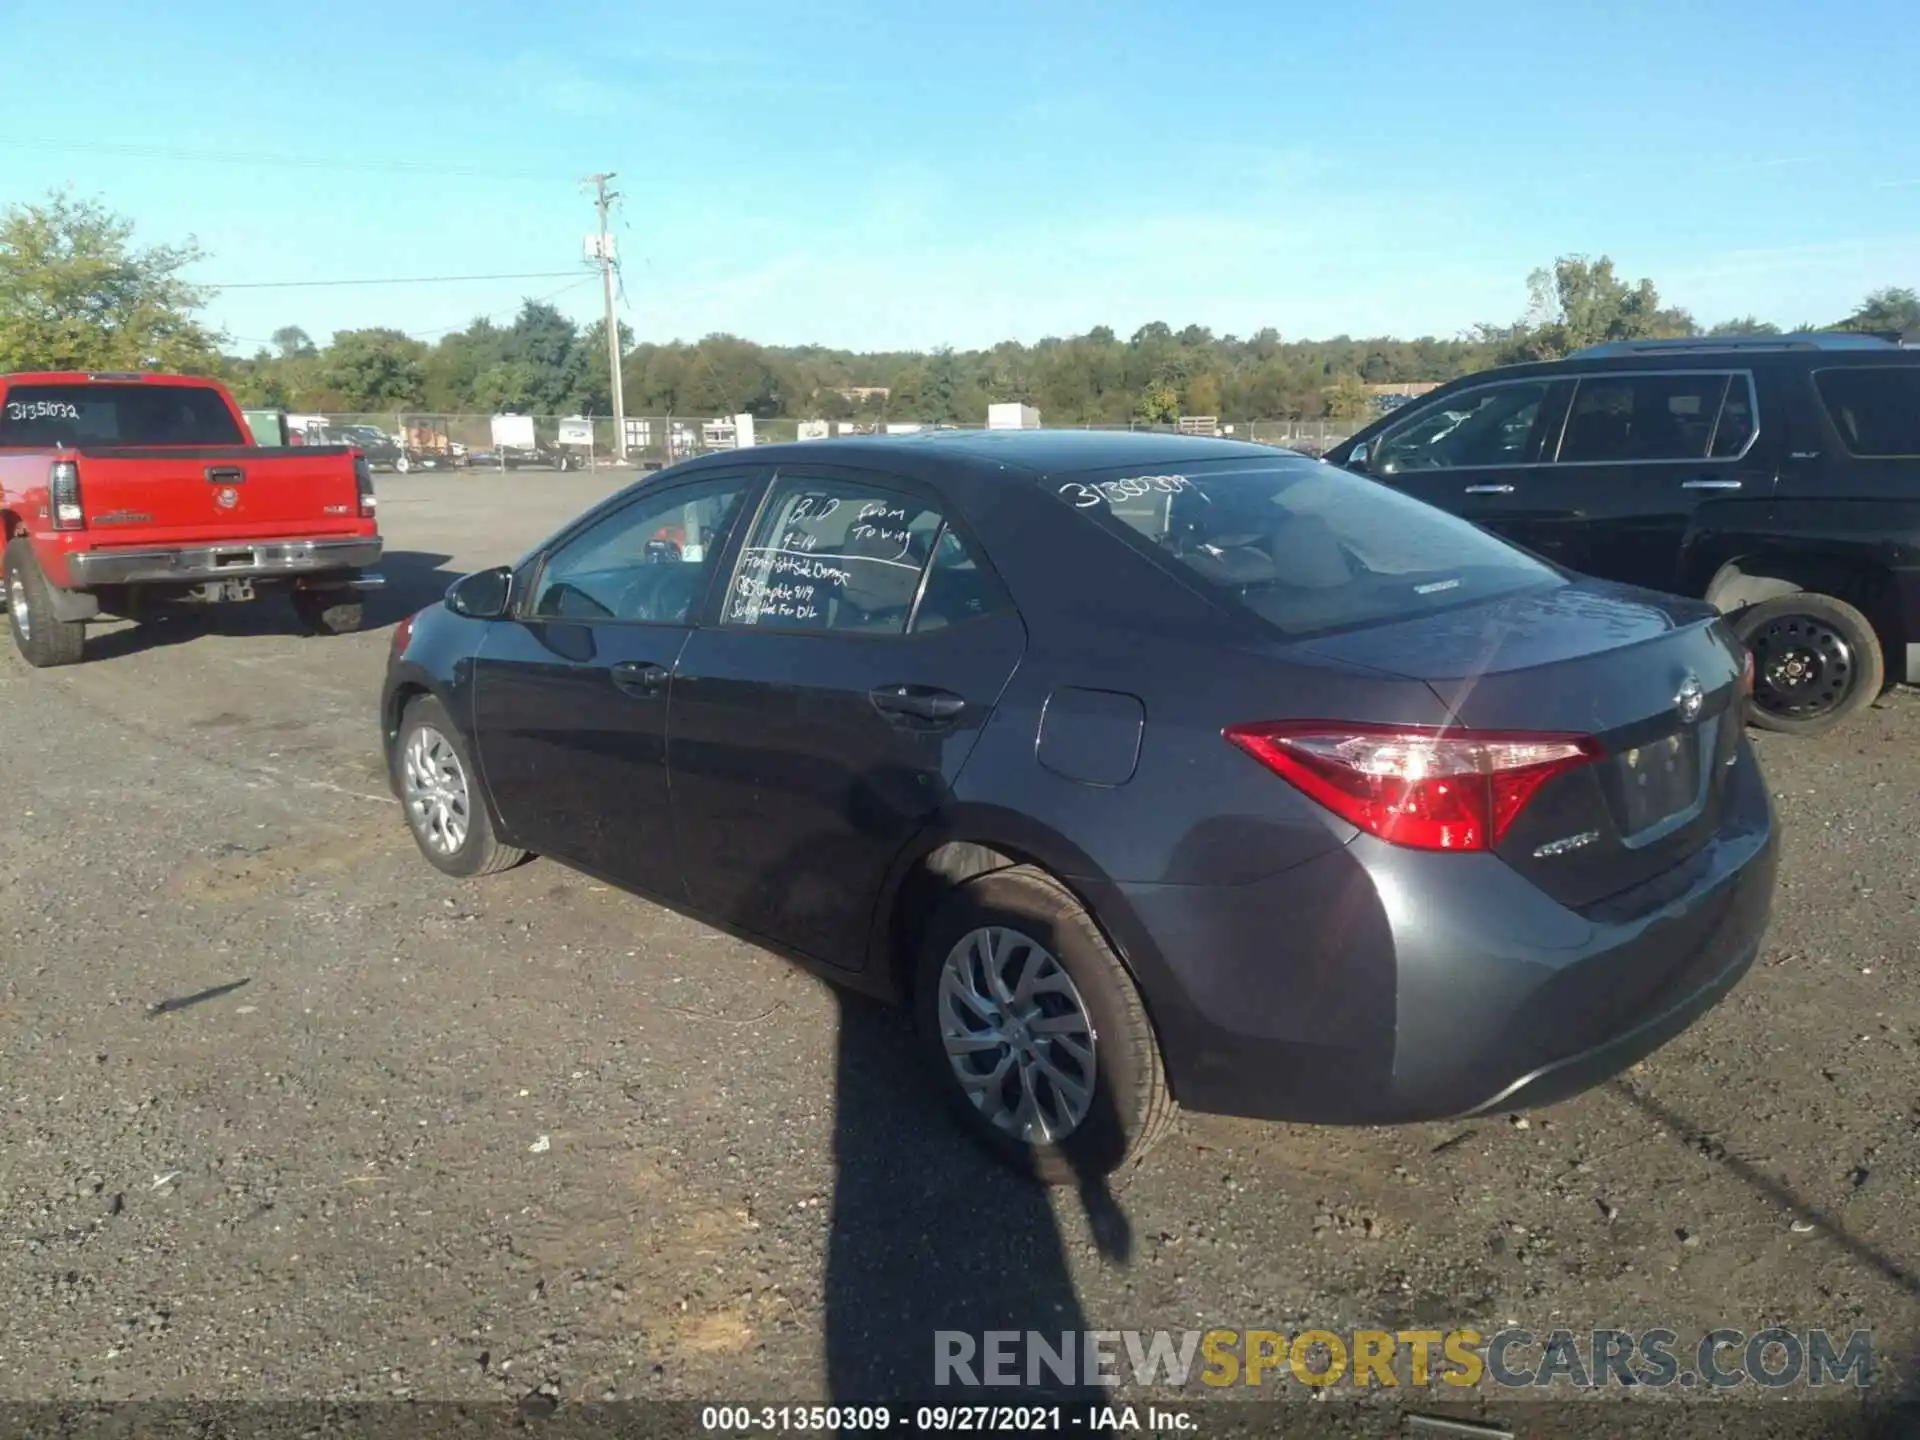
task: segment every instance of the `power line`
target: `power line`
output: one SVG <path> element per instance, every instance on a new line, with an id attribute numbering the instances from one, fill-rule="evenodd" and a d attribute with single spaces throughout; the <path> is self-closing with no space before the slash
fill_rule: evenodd
<path id="1" fill-rule="evenodd" d="M 7 141 L 8 149 L 52 151 L 198 163 L 250 165 L 298 169 L 328 169 L 410 175 L 527 180 L 557 183 L 566 178 L 552 172 L 481 167 L 408 160 L 357 160 L 226 150 L 205 150 L 113 143 L 89 143 L 32 139 Z"/>
<path id="2" fill-rule="evenodd" d="M 578 275 L 578 271 L 530 272 L 473 275 L 288 281 L 282 282 L 238 282 L 232 283 L 204 282 L 204 288 L 219 290 L 300 288 L 438 284 L 571 277 Z"/>

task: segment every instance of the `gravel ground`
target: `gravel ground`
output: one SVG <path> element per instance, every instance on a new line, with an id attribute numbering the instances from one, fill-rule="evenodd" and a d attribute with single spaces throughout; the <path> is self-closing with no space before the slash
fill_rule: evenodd
<path id="1" fill-rule="evenodd" d="M 519 1398 L 875 1398 L 924 1379 L 934 1328 L 1475 1327 L 1874 1329 L 1886 1385 L 1909 1373 L 1920 1295 L 1920 700 L 1902 693 L 1839 738 L 1761 744 L 1787 833 L 1783 888 L 1765 957 L 1728 1003 L 1627 1078 L 1549 1112 L 1463 1125 L 1337 1132 L 1189 1116 L 1149 1164 L 1106 1195 L 1038 1195 L 1003 1178 L 955 1137 L 915 1080 L 898 1021 L 716 931 L 542 861 L 482 882 L 449 882 L 418 860 L 380 774 L 373 710 L 391 622 L 465 570 L 514 556 L 605 489 L 604 479 L 558 476 L 382 479 L 393 588 L 368 634 L 300 639 L 277 607 L 96 633 L 90 664 L 47 674 L 0 656 L 0 735 L 9 808 L 0 836 L 0 1283 L 0 1395 L 21 1399 Z"/>

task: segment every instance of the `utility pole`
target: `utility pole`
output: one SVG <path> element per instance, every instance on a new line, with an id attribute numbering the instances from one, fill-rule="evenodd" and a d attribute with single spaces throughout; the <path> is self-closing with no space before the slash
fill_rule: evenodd
<path id="1" fill-rule="evenodd" d="M 605 320 L 610 370 L 611 395 L 615 429 L 615 454 L 622 464 L 627 460 L 621 350 L 615 304 L 615 260 L 609 230 L 610 206 L 620 196 L 608 189 L 608 182 L 614 178 L 613 173 L 602 173 L 587 177 L 595 186 L 599 229 L 598 256 L 602 268 L 605 304 Z"/>

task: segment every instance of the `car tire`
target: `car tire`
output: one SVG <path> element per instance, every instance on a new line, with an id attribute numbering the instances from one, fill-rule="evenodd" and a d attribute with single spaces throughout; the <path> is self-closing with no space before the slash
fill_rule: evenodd
<path id="1" fill-rule="evenodd" d="M 329 635 L 343 635 L 358 632 L 364 626 L 364 603 L 356 592 L 341 590 L 294 590 L 293 595 L 294 608 L 303 626 L 311 633 Z"/>
<path id="2" fill-rule="evenodd" d="M 932 916 L 915 963 L 914 1000 L 916 1026 L 925 1060 L 965 1129 L 1011 1167 L 1046 1184 L 1085 1183 L 1142 1160 L 1169 1130 L 1175 1111 L 1154 1032 L 1134 982 L 1090 915 L 1066 887 L 1036 866 L 1018 866 L 980 876 L 950 891 Z M 978 1007 L 993 994 L 987 960 L 1002 976 L 1003 996 L 1018 994 L 1023 981 L 1039 981 L 1018 1012 L 991 1019 Z M 1057 1120 L 1076 1120 L 1056 1136 L 1017 1129 L 1028 1104 Z M 1091 1092 L 1080 1104 L 1048 1078 L 1049 1069 L 1071 1081 L 1092 1077 Z M 1083 1024 L 1090 1065 L 1063 1046 Z M 992 1048 L 980 1043 L 988 1026 L 1013 1038 Z M 981 1072 L 1000 1071 L 998 1084 L 978 1084 Z M 958 1052 L 949 1048 L 949 1035 L 963 1042 Z M 963 1083 L 963 1067 L 977 1083 Z"/>
<path id="3" fill-rule="evenodd" d="M 17 649 L 28 664 L 38 669 L 76 664 L 84 658 L 85 622 L 61 620 L 54 610 L 54 590 L 38 563 L 29 540 L 20 536 L 7 544 L 4 553 L 5 586 L 10 624 Z"/>
<path id="4" fill-rule="evenodd" d="M 409 456 L 401 455 L 394 460 L 393 468 L 396 473 L 404 475 L 410 472 L 413 464 Z"/>
<path id="5" fill-rule="evenodd" d="M 1731 617 L 1732 631 L 1754 656 L 1755 689 L 1748 708 L 1749 719 L 1756 728 L 1798 737 L 1813 737 L 1832 730 L 1874 703 L 1884 688 L 1884 647 L 1867 616 L 1849 603 L 1829 595 L 1809 591 L 1787 594 L 1753 605 Z"/>
<path id="6" fill-rule="evenodd" d="M 510 869 L 527 858 L 524 850 L 498 842 L 466 742 L 436 697 L 424 696 L 413 701 L 404 712 L 391 759 L 395 784 L 410 830 L 423 856 L 441 872 L 461 879 L 487 875 Z"/>

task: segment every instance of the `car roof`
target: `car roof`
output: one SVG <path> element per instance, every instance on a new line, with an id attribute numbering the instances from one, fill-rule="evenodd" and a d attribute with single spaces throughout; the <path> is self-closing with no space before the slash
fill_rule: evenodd
<path id="1" fill-rule="evenodd" d="M 1496 380 L 1541 376 L 1572 376 L 1601 372 L 1615 373 L 1648 370 L 1747 368 L 1768 365 L 1802 367 L 1920 365 L 1920 347 L 1871 336 L 1808 336 L 1617 342 L 1587 348 L 1564 357 L 1496 367 L 1459 376 L 1419 399 L 1425 402 Z"/>
<path id="2" fill-rule="evenodd" d="M 1295 454 L 1276 447 L 1249 442 L 1146 431 L 1059 429 L 1003 430 L 935 430 L 903 435 L 854 436 L 753 446 L 749 458 L 755 463 L 837 463 L 860 466 L 893 464 L 912 469 L 962 467 L 970 470 L 1006 467 L 1052 476 L 1140 465 L 1162 465 Z M 691 463 L 739 463 L 741 452 L 718 452 Z"/>

